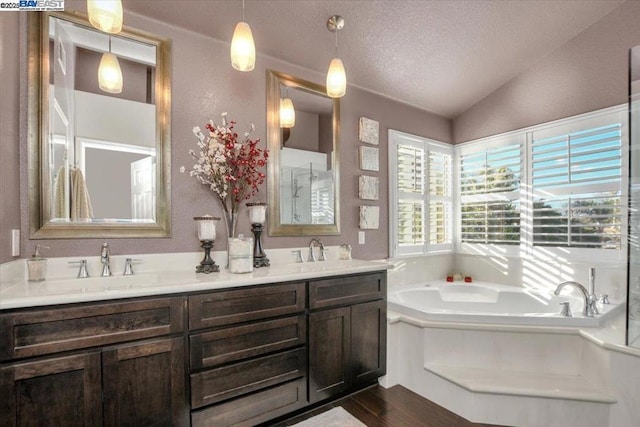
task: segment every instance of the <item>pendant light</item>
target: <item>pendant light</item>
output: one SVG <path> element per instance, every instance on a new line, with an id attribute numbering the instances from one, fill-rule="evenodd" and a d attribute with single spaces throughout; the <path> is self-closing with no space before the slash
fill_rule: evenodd
<path id="1" fill-rule="evenodd" d="M 109 52 L 103 53 L 100 63 L 98 73 L 99 88 L 105 92 L 117 94 L 121 93 L 123 88 L 123 79 L 121 70 L 117 56 L 111 53 L 111 37 L 109 37 Z"/>
<path id="2" fill-rule="evenodd" d="M 347 82 L 346 81 L 346 74 L 342 60 L 338 56 L 338 31 L 344 27 L 344 20 L 341 16 L 333 15 L 327 22 L 327 27 L 329 31 L 335 32 L 336 36 L 335 41 L 335 56 L 330 63 L 326 79 L 326 85 L 327 95 L 332 98 L 339 98 L 345 95 Z"/>
<path id="3" fill-rule="evenodd" d="M 281 97 L 280 104 L 280 128 L 291 128 L 295 126 L 295 111 L 294 106 L 292 100 L 288 96 L 288 92 L 283 99 Z"/>
<path id="4" fill-rule="evenodd" d="M 237 24 L 235 28 L 231 44 L 230 55 L 233 68 L 240 71 L 250 71 L 254 69 L 255 65 L 255 57 L 256 57 L 254 40 L 250 26 L 244 20 L 245 5 L 243 0 L 242 5 L 243 10 L 242 17 L 242 21 Z"/>
<path id="5" fill-rule="evenodd" d="M 96 28 L 104 32 L 112 34 L 116 34 L 120 32 L 122 28 L 123 18 L 123 10 L 121 0 L 87 0 L 87 9 L 89 22 Z"/>

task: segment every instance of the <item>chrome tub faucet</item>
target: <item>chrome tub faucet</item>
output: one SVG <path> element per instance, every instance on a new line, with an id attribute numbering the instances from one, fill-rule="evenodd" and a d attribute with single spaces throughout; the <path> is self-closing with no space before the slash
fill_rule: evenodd
<path id="1" fill-rule="evenodd" d="M 566 281 L 559 284 L 554 292 L 557 297 L 565 286 L 572 286 L 578 289 L 582 293 L 584 300 L 584 308 L 582 314 L 586 317 L 594 317 L 594 312 L 591 305 L 590 301 L 590 297 L 587 291 L 584 286 L 577 282 L 573 281 Z"/>

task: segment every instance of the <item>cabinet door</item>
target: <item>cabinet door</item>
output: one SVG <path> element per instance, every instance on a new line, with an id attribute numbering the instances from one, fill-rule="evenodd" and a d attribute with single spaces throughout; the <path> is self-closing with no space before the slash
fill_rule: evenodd
<path id="1" fill-rule="evenodd" d="M 309 314 L 309 399 L 311 403 L 322 400 L 345 390 L 349 387 L 349 361 L 351 357 L 350 307 L 332 309 Z"/>
<path id="2" fill-rule="evenodd" d="M 158 426 L 189 425 L 189 410 L 185 395 L 185 366 L 183 337 L 140 342 L 108 348 L 103 351 L 103 361 L 105 425 L 116 426 Z"/>
<path id="3" fill-rule="evenodd" d="M 70 356 L 55 357 L 28 362 L 17 363 L 0 368 L 0 425 L 5 426 L 38 425 L 91 426 L 102 426 L 102 403 L 100 352 L 89 352 Z"/>
<path id="4" fill-rule="evenodd" d="M 368 303 L 358 304 L 351 307 L 352 368 L 354 383 L 358 384 L 371 383 L 386 373 L 386 301 L 380 300 Z"/>

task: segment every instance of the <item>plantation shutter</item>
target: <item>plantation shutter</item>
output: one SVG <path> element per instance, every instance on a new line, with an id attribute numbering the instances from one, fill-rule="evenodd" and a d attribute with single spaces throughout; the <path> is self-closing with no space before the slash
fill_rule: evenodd
<path id="1" fill-rule="evenodd" d="M 533 194 L 533 246 L 558 246 L 609 249 L 621 249 L 621 231 L 622 197 L 621 187 L 622 179 L 622 127 L 617 112 L 563 127 L 546 129 L 542 132 L 534 132 L 532 139 L 532 159 L 531 166 Z"/>
<path id="2" fill-rule="evenodd" d="M 397 230 L 398 242 L 399 246 L 423 246 L 425 242 L 425 202 L 424 198 L 425 192 L 425 149 L 411 145 L 399 144 L 397 150 L 397 172 L 398 218 Z"/>
<path id="3" fill-rule="evenodd" d="M 390 183 L 390 239 L 392 256 L 407 254 L 418 254 L 452 249 L 452 170 L 453 151 L 451 146 L 424 138 L 390 130 L 389 135 L 390 153 L 389 157 Z"/>
<path id="4" fill-rule="evenodd" d="M 430 147 L 428 168 L 429 174 L 429 244 L 431 248 L 436 249 L 436 245 L 444 245 L 451 244 L 452 240 L 451 211 L 452 211 L 451 178 L 452 156 L 448 153 L 436 151 L 435 147 Z"/>
<path id="5" fill-rule="evenodd" d="M 522 144 L 517 137 L 469 148 L 462 147 L 459 152 L 461 218 L 460 216 L 461 241 L 469 243 L 520 244 L 520 187 L 522 164 Z"/>

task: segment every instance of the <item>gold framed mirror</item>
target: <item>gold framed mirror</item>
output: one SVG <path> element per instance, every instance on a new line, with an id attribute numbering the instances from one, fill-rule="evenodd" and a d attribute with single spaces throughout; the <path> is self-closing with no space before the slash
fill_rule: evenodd
<path id="1" fill-rule="evenodd" d="M 39 239 L 67 238 L 85 238 L 170 237 L 170 46 L 168 40 L 142 31 L 126 28 L 118 35 L 110 35 L 94 29 L 82 13 L 29 13 L 28 18 L 28 153 L 30 238 Z M 104 61 L 116 57 L 117 67 L 108 68 Z"/>
<path id="2" fill-rule="evenodd" d="M 269 149 L 268 192 L 270 211 L 268 232 L 270 236 L 340 235 L 339 186 L 340 100 L 327 97 L 324 86 L 271 70 L 267 70 L 267 141 Z M 281 127 L 287 120 L 281 116 L 281 105 L 286 100 L 292 100 L 295 122 L 292 127 Z"/>

